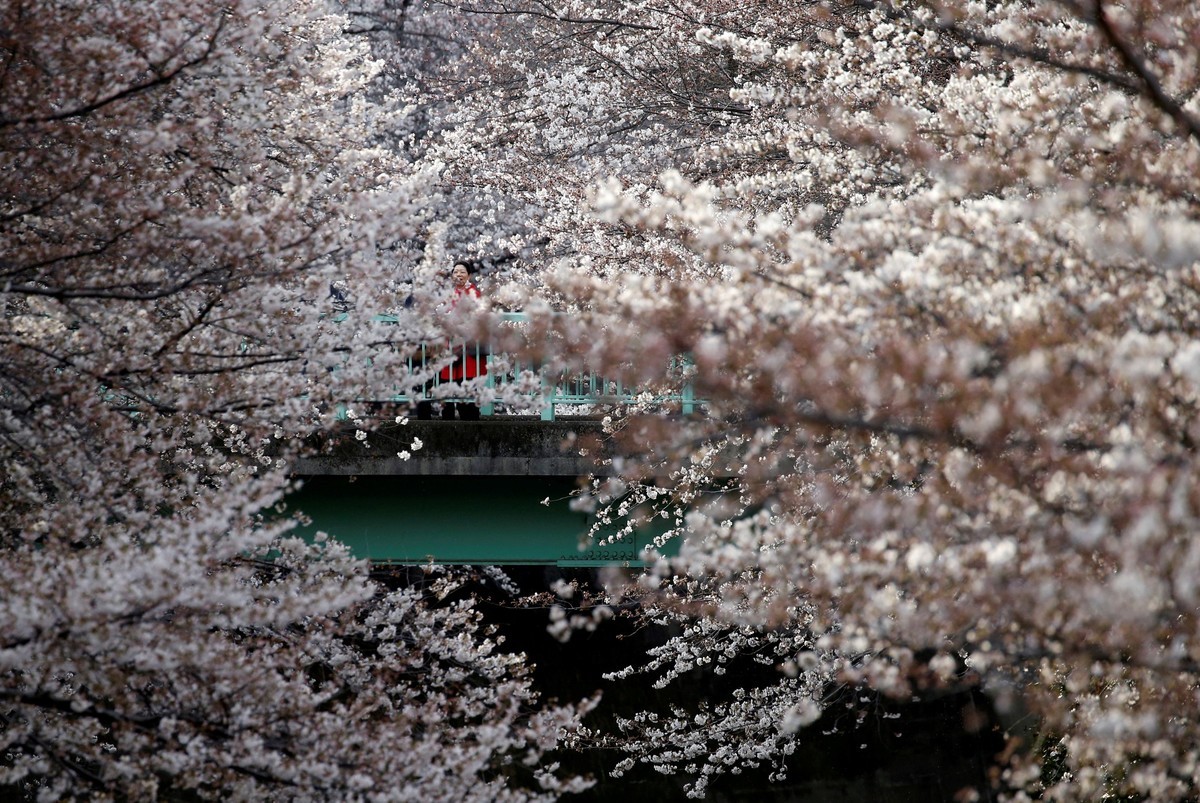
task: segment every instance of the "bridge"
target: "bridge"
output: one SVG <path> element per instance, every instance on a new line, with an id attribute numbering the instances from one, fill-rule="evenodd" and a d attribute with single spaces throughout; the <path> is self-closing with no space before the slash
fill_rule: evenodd
<path id="1" fill-rule="evenodd" d="M 571 509 L 579 477 L 594 468 L 593 452 L 586 457 L 571 446 L 594 441 L 601 428 L 595 419 L 577 418 L 550 421 L 512 416 L 470 421 L 415 421 L 378 428 L 368 436 L 369 449 L 348 430 L 324 454 L 299 460 L 293 471 L 304 483 L 289 501 L 313 520 L 309 531 L 324 530 L 350 546 L 356 555 L 381 563 L 406 564 L 551 565 L 563 567 L 642 566 L 642 550 L 658 532 L 641 530 L 605 547 L 583 540 L 593 521 L 589 514 Z M 407 459 L 397 456 L 416 440 L 422 446 Z"/>
<path id="2" fill-rule="evenodd" d="M 368 407 L 388 414 L 359 442 L 354 426 L 322 444 L 321 454 L 298 461 L 292 472 L 304 485 L 290 498 L 290 506 L 301 510 L 313 521 L 305 532 L 325 531 L 350 546 L 356 556 L 387 564 L 543 565 L 564 567 L 641 566 L 643 550 L 660 531 L 639 531 L 603 546 L 586 539 L 594 519 L 571 506 L 580 477 L 596 470 L 596 458 L 604 456 L 600 414 L 643 394 L 589 372 L 567 376 L 528 366 L 522 369 L 512 356 L 496 354 L 480 344 L 458 343 L 454 348 L 460 356 L 487 365 L 480 421 L 442 420 L 392 422 L 424 399 L 458 399 L 452 378 L 438 374 L 447 359 L 444 348 L 439 362 L 424 348 L 410 359 L 409 373 L 435 379 L 412 388 L 399 387 L 384 399 L 360 399 L 343 410 L 342 417 L 359 418 Z M 656 395 L 655 402 L 689 415 L 697 406 L 689 384 L 683 382 L 675 392 Z M 522 388 L 533 388 L 517 400 L 501 386 L 523 372 Z M 523 315 L 509 312 L 505 321 L 521 323 Z M 502 406 L 491 402 L 500 395 L 509 400 Z"/>
<path id="3" fill-rule="evenodd" d="M 495 353 L 485 344 L 461 341 L 453 343 L 423 344 L 407 357 L 405 376 L 429 376 L 429 381 L 412 383 L 401 379 L 386 395 L 357 401 L 360 406 L 415 405 L 419 401 L 482 398 L 482 415 L 486 417 L 523 417 L 532 412 L 543 421 L 554 421 L 563 411 L 594 410 L 629 404 L 644 397 L 647 391 L 587 370 L 572 373 L 557 371 L 519 359 L 516 355 Z M 663 368 L 676 375 L 670 388 L 658 388 L 650 394 L 656 404 L 673 406 L 683 415 L 692 415 L 699 407 L 689 375 L 689 360 L 682 358 Z M 498 325 L 518 328 L 531 322 L 527 313 L 505 311 L 497 316 Z M 399 322 L 395 315 L 374 315 L 372 320 L 382 326 L 394 325 Z M 461 395 L 463 379 L 459 371 L 469 376 L 467 383 L 477 387 L 471 397 Z M 495 405 L 496 398 L 509 398 L 509 405 L 502 409 Z M 465 364 L 486 367 L 480 371 L 460 371 Z M 341 408 L 339 416 L 345 420 L 353 405 Z"/>

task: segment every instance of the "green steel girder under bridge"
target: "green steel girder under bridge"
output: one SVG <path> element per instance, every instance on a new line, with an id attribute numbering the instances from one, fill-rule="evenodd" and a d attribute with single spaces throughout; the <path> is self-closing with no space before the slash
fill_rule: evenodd
<path id="1" fill-rule="evenodd" d="M 588 514 L 571 509 L 570 500 L 579 476 L 587 473 L 595 463 L 562 448 L 600 430 L 597 421 L 583 418 L 548 421 L 535 417 L 508 416 L 474 421 L 412 421 L 405 425 L 382 426 L 370 435 L 370 449 L 355 440 L 352 429 L 339 443 L 329 444 L 321 456 L 302 459 L 293 469 L 304 485 L 290 497 L 289 508 L 300 510 L 312 520 L 305 534 L 323 531 L 348 545 L 357 556 L 381 563 L 410 564 L 542 565 L 567 567 L 642 566 L 642 551 L 655 533 L 641 530 L 607 546 L 583 540 L 592 522 Z M 396 454 L 417 438 L 424 444 L 405 461 Z"/>

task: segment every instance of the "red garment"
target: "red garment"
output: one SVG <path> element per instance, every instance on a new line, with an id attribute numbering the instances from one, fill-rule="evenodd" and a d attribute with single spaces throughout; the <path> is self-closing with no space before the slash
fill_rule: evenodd
<path id="1" fill-rule="evenodd" d="M 487 374 L 487 351 L 481 344 L 467 342 L 453 346 L 456 356 L 455 363 L 441 370 L 440 377 L 441 381 L 460 381 L 473 378 Z M 477 298 L 482 297 L 475 283 L 469 283 L 464 286 L 456 286 L 454 296 L 451 302 L 451 309 L 455 306 L 460 296 L 469 294 Z"/>
<path id="2" fill-rule="evenodd" d="M 473 378 L 487 374 L 487 356 L 481 347 L 473 343 L 466 343 L 455 347 L 456 360 L 453 364 L 442 369 L 440 376 L 441 381 L 460 381 Z"/>
<path id="3" fill-rule="evenodd" d="M 456 304 L 459 297 L 466 294 L 472 295 L 476 298 L 481 298 L 481 294 L 478 288 L 474 283 L 468 282 L 468 284 L 464 286 L 455 286 L 455 295 L 451 302 L 451 308 Z"/>

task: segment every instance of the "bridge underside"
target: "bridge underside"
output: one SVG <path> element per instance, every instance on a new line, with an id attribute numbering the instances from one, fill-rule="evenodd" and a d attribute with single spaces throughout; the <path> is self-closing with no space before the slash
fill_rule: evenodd
<path id="1" fill-rule="evenodd" d="M 591 520 L 588 514 L 569 509 L 578 476 L 597 470 L 596 457 L 603 452 L 598 421 L 584 419 L 549 422 L 510 419 L 505 421 L 414 421 L 402 426 L 383 426 L 371 433 L 366 445 L 355 438 L 353 428 L 320 447 L 318 455 L 298 461 L 293 474 L 303 480 L 303 487 L 289 498 L 289 506 L 306 514 L 314 523 L 302 531 L 309 536 L 320 530 L 349 545 L 356 556 L 382 563 L 420 564 L 425 563 L 491 565 L 554 565 L 566 567 L 641 566 L 642 549 L 652 540 L 654 532 L 640 531 L 608 546 L 585 541 Z M 411 451 L 407 460 L 396 455 L 399 451 Z M 420 441 L 421 449 L 412 450 L 412 441 Z"/>
<path id="2" fill-rule="evenodd" d="M 494 565 L 554 565 L 566 567 L 594 567 L 612 565 L 642 566 L 641 551 L 649 539 L 644 533 L 627 536 L 618 543 L 606 546 L 580 542 L 589 527 L 588 515 L 570 510 L 569 497 L 576 484 L 574 478 L 547 476 L 314 476 L 305 478 L 303 488 L 291 496 L 290 507 L 301 510 L 314 521 L 307 534 L 322 530 L 348 545 L 357 556 L 383 563 L 419 564 L 424 563 Z"/>

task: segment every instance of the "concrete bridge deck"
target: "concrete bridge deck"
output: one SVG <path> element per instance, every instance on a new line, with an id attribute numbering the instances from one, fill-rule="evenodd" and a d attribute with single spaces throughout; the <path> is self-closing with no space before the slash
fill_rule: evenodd
<path id="1" fill-rule="evenodd" d="M 474 477 L 509 476 L 575 477 L 598 472 L 597 456 L 604 457 L 601 424 L 593 418 L 560 418 L 555 421 L 510 417 L 472 421 L 410 421 L 405 425 L 385 424 L 370 432 L 365 443 L 355 439 L 353 429 L 346 430 L 333 441 L 323 442 L 321 454 L 301 459 L 294 466 L 294 474 L 305 476 L 451 476 Z M 407 460 L 397 455 L 406 450 L 411 455 Z M 412 450 L 414 440 L 422 444 L 420 449 Z"/>

